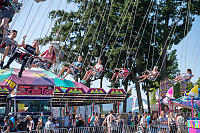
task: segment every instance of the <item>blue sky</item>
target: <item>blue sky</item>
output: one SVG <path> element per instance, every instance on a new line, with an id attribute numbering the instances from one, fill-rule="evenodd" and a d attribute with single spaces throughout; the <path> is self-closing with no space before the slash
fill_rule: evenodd
<path id="1" fill-rule="evenodd" d="M 66 0 L 54 0 L 52 4 L 50 3 L 52 0 L 48 0 L 45 2 L 36 3 L 36 2 L 33 3 L 33 0 L 24 0 L 25 3 L 20 13 L 16 14 L 13 20 L 15 20 L 11 23 L 12 29 L 16 29 L 18 32 L 18 36 L 16 40 L 20 43 L 21 43 L 23 35 L 27 33 L 27 42 L 25 43 L 31 44 L 32 42 L 35 38 L 44 37 L 45 35 L 50 33 L 51 32 L 47 32 L 51 22 L 50 18 L 49 20 L 48 18 L 45 24 L 45 22 L 47 15 L 48 17 L 49 10 L 47 10 L 48 5 L 51 4 L 51 10 L 57 10 L 60 1 L 61 1 L 61 3 L 59 7 L 59 9 L 68 9 L 65 11 L 77 10 L 77 7 L 72 3 L 66 4 Z M 180 68 L 181 72 L 185 72 L 187 68 L 191 68 L 193 70 L 194 78 L 191 80 L 194 82 L 198 79 L 199 75 L 198 69 L 200 65 L 199 61 L 198 63 L 200 45 L 197 43 L 199 43 L 200 23 L 200 17 L 196 17 L 196 19 L 193 26 L 191 31 L 189 33 L 185 39 L 183 39 L 179 45 L 173 47 L 173 49 L 177 49 L 177 55 L 179 66 L 179 70 Z M 103 88 L 107 90 L 108 88 L 107 86 L 111 84 L 105 79 L 104 78 Z M 99 80 L 98 80 L 93 83 L 92 87 L 99 87 Z M 19 69 L 20 67 L 21 66 L 16 63 L 12 63 L 11 67 L 16 67 L 16 65 Z M 46 45 L 45 47 L 41 47 L 41 52 L 48 47 Z M 133 95 L 133 96 L 137 96 L 135 91 L 133 87 Z M 37 12 L 37 9 L 40 7 L 39 11 L 35 18 L 34 17 Z M 142 92 L 142 96 L 146 99 L 146 95 Z M 135 86 L 132 84 L 132 85 L 128 87 L 130 88 Z M 32 2 L 33 4 L 32 10 L 30 10 L 32 5 Z M 71 78 L 67 78 L 72 80 L 74 80 Z M 23 0 L 18 0 L 21 1 Z M 43 31 L 41 30 L 44 29 Z"/>

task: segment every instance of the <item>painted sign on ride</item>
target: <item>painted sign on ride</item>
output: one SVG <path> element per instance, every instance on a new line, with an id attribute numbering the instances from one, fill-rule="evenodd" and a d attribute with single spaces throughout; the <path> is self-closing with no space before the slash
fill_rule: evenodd
<path id="1" fill-rule="evenodd" d="M 15 94 L 20 95 L 41 95 L 39 96 L 43 95 L 48 96 L 53 95 L 54 89 L 54 87 L 52 86 L 44 86 L 30 85 L 32 86 L 28 85 L 19 85 L 17 91 L 17 93 Z"/>

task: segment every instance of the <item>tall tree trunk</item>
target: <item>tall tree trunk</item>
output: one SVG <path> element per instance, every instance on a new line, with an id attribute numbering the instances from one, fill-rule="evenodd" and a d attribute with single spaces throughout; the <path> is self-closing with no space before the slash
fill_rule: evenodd
<path id="1" fill-rule="evenodd" d="M 132 75 L 132 79 L 134 83 L 135 81 L 136 90 L 138 102 L 139 108 L 140 113 L 143 113 L 144 112 L 142 100 L 141 92 L 140 88 L 140 84 L 138 83 L 138 79 L 136 77 L 136 73 L 135 73 L 133 74 Z"/>
<path id="2" fill-rule="evenodd" d="M 161 66 L 162 64 L 161 73 L 162 73 L 161 76 L 161 80 L 165 80 L 167 74 L 166 73 L 167 66 L 166 65 L 167 57 L 166 53 L 167 55 L 167 48 L 169 44 L 167 40 L 168 40 L 169 31 L 168 26 L 169 28 L 169 18 L 170 18 L 169 14 L 170 16 L 169 11 L 165 17 L 164 31 L 164 35 L 163 44 L 165 45 L 163 49 L 162 55 Z M 166 0 L 166 6 L 168 6 L 168 4 L 169 0 Z"/>
<path id="3" fill-rule="evenodd" d="M 148 107 L 148 111 L 150 114 L 151 111 L 150 104 L 149 91 L 148 83 L 146 81 L 146 87 L 145 85 L 146 89 L 147 101 Z"/>
<path id="4" fill-rule="evenodd" d="M 113 103 L 113 112 L 116 113 L 117 113 L 117 103 Z"/>
<path id="5" fill-rule="evenodd" d="M 100 80 L 100 88 L 103 88 L 103 76 Z"/>
<path id="6" fill-rule="evenodd" d="M 123 100 L 123 113 L 126 113 L 127 101 L 126 99 L 124 102 Z M 124 89 L 127 93 L 128 87 L 128 80 L 125 80 L 124 85 Z"/>

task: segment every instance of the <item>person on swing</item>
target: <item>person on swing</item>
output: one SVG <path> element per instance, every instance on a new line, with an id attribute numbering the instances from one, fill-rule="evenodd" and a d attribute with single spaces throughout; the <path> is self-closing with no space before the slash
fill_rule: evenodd
<path id="1" fill-rule="evenodd" d="M 81 63 L 83 59 L 82 56 L 79 56 L 78 59 L 78 61 L 74 62 L 73 63 L 68 66 L 70 67 L 64 66 L 63 66 L 60 72 L 57 76 L 56 78 L 60 78 L 62 73 L 64 73 L 66 70 L 67 72 L 64 77 L 63 77 L 59 80 L 63 80 L 69 75 L 67 74 L 73 73 L 71 74 L 75 75 L 79 72 L 82 67 L 83 64 Z"/>
<path id="2" fill-rule="evenodd" d="M 114 69 L 114 73 L 110 81 L 111 82 L 113 82 L 113 80 L 115 85 L 116 83 L 117 85 L 119 78 L 127 77 L 129 74 L 127 73 L 129 73 L 128 69 L 127 69 L 125 64 L 121 66 L 123 67 L 121 68 L 116 68 Z M 114 77 L 115 78 L 115 82 L 114 79 Z"/>
<path id="3" fill-rule="evenodd" d="M 38 40 L 34 40 L 32 44 L 32 46 L 27 44 L 25 44 L 26 34 L 24 37 L 23 35 L 22 47 L 29 53 L 24 53 L 16 51 L 13 56 L 10 57 L 7 63 L 2 69 L 4 69 L 9 68 L 10 64 L 18 57 L 21 59 L 23 59 L 23 62 L 20 70 L 18 74 L 18 77 L 21 78 L 22 74 L 25 69 L 26 64 L 28 60 L 29 60 L 31 56 L 36 55 L 40 54 L 39 53 L 39 45 Z"/>
<path id="4" fill-rule="evenodd" d="M 1 58 L 0 68 L 2 68 L 4 63 L 5 58 L 8 54 L 10 49 L 16 45 L 17 47 L 16 41 L 13 39 L 15 39 L 17 35 L 17 31 L 16 30 L 12 30 L 10 36 L 5 38 L 4 39 L 3 43 L 0 45 L 0 49 L 3 49 L 4 51 L 2 59 Z"/>
<path id="5" fill-rule="evenodd" d="M 191 69 L 187 69 L 187 73 L 182 77 L 183 76 L 177 76 L 174 80 L 175 82 L 179 81 L 183 81 L 186 82 L 190 81 L 193 76 L 192 74 L 192 70 Z"/>
<path id="6" fill-rule="evenodd" d="M 48 48 L 50 49 L 48 49 L 41 54 L 39 60 L 33 61 L 32 65 L 30 66 L 33 67 L 38 67 L 42 68 L 46 70 L 49 70 L 51 68 L 52 64 L 56 62 L 56 51 L 54 46 L 52 45 Z"/>
<path id="7" fill-rule="evenodd" d="M 4 34 L 5 36 L 5 32 L 7 32 L 4 30 L 9 28 L 9 24 L 12 20 L 13 17 L 15 13 L 16 7 L 17 9 L 18 0 L 0 0 L 0 5 L 1 3 L 0 8 L 1 9 L 0 14 L 2 16 L 0 16 L 2 20 L 0 26 L 1 30 L 2 28 L 3 34 L 2 34 L 0 35 L 2 38 Z"/>
<path id="8" fill-rule="evenodd" d="M 144 71 L 147 72 L 148 72 L 148 74 L 144 74 L 144 75 L 137 77 L 142 80 L 137 81 L 139 82 L 142 82 L 147 79 L 152 78 L 150 79 L 154 79 L 157 77 L 155 76 L 159 74 L 158 71 L 158 67 L 156 66 L 155 65 L 152 71 L 148 70 Z"/>
<path id="9" fill-rule="evenodd" d="M 90 67 L 93 69 L 88 70 L 85 75 L 83 79 L 82 78 L 81 83 L 85 84 L 90 77 L 93 76 L 98 76 L 96 77 L 100 76 L 103 69 L 102 60 L 100 59 L 99 58 L 97 63 L 94 67 Z"/>

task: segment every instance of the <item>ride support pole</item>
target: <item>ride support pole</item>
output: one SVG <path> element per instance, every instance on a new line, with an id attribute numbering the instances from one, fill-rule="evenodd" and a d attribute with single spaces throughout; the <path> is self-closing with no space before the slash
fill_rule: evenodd
<path id="1" fill-rule="evenodd" d="M 171 99 L 169 99 L 169 112 L 171 112 Z"/>
<path id="2" fill-rule="evenodd" d="M 193 97 L 192 96 L 191 101 L 192 111 L 191 109 L 192 112 L 192 119 L 193 117 Z"/>
<path id="3" fill-rule="evenodd" d="M 119 101 L 117 104 L 117 112 L 119 115 Z"/>

